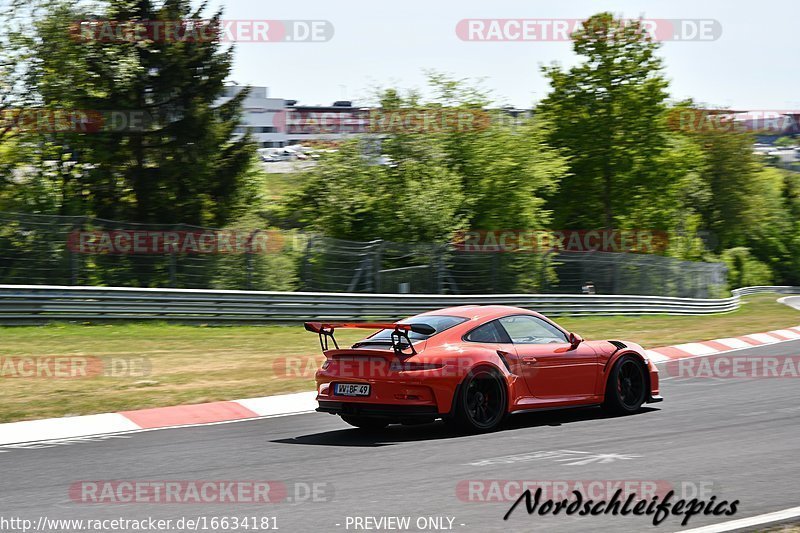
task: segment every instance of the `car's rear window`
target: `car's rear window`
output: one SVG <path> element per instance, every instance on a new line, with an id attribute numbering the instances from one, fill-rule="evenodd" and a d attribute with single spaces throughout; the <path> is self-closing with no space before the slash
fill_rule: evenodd
<path id="1" fill-rule="evenodd" d="M 437 334 L 467 320 L 465 317 L 459 317 L 443 315 L 428 315 L 426 316 L 416 317 L 401 321 L 402 324 L 425 324 L 434 328 L 435 332 L 429 335 L 413 332 L 409 332 L 409 337 L 412 341 L 428 339 L 432 336 Z M 368 339 L 371 340 L 391 339 L 391 333 L 395 330 L 387 329 L 383 329 Z"/>

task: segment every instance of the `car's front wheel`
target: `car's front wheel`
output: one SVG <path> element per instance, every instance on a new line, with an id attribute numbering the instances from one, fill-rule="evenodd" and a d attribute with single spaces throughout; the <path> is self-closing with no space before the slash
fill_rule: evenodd
<path id="1" fill-rule="evenodd" d="M 496 370 L 485 368 L 481 368 L 471 372 L 460 385 L 457 393 L 454 413 L 450 422 L 460 429 L 473 433 L 488 432 L 497 429 L 505 417 L 507 408 L 507 389 L 503 378 Z"/>
<path id="2" fill-rule="evenodd" d="M 609 377 L 606 389 L 604 407 L 615 414 L 630 414 L 639 410 L 645 401 L 647 392 L 647 383 L 644 369 L 642 363 L 633 356 L 625 355 L 616 362 Z"/>
<path id="3" fill-rule="evenodd" d="M 388 426 L 389 422 L 383 419 L 348 415 L 341 415 L 342 420 L 352 426 L 366 430 L 380 430 L 385 428 Z"/>

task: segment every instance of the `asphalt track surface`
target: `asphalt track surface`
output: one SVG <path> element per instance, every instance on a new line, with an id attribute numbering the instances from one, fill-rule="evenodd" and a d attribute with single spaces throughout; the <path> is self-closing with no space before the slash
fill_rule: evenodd
<path id="1" fill-rule="evenodd" d="M 800 296 L 788 296 L 790 297 L 785 297 L 781 299 L 782 303 L 796 309 L 800 309 Z"/>
<path id="2" fill-rule="evenodd" d="M 676 378 L 663 381 L 664 401 L 629 417 L 607 417 L 597 408 L 511 416 L 502 430 L 488 435 L 460 436 L 449 432 L 441 423 L 410 427 L 396 426 L 381 434 L 366 435 L 345 425 L 338 417 L 317 413 L 207 426 L 134 433 L 115 438 L 42 448 L 2 449 L 0 455 L 0 517 L 97 519 L 161 517 L 275 516 L 280 531 L 358 531 L 347 526 L 347 517 L 411 516 L 412 532 L 418 517 L 454 517 L 452 531 L 675 531 L 787 509 L 800 504 L 800 379 L 741 379 Z M 459 481 L 492 480 L 657 480 L 678 487 L 685 481 L 707 488 L 720 500 L 740 500 L 738 513 L 732 517 L 694 516 L 686 528 L 672 515 L 656 528 L 648 516 L 528 516 L 522 504 L 506 522 L 502 519 L 512 502 L 473 502 L 460 500 L 456 491 Z M 280 480 L 289 483 L 326 483 L 327 500 L 266 504 L 88 504 L 72 502 L 68 494 L 69 486 L 78 480 Z M 800 340 L 734 352 L 746 356 L 800 355 Z M 515 461 L 502 464 L 471 464 L 500 456 L 522 456 Z M 559 450 L 584 453 L 555 457 L 533 453 Z M 592 454 L 619 454 L 628 458 L 603 461 Z"/>

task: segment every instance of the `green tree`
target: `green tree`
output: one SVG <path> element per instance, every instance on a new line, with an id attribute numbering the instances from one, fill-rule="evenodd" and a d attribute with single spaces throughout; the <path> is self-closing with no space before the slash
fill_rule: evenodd
<path id="1" fill-rule="evenodd" d="M 46 135 L 56 152 L 54 160 L 80 166 L 80 173 L 60 172 L 58 178 L 67 213 L 93 214 L 101 217 L 146 222 L 222 225 L 231 218 L 241 200 L 254 149 L 248 139 L 234 136 L 246 90 L 220 105 L 215 104 L 223 94 L 224 82 L 231 69 L 232 49 L 224 49 L 219 40 L 157 39 L 126 41 L 76 38 L 74 22 L 94 19 L 138 22 L 190 20 L 203 25 L 202 10 L 193 10 L 189 0 L 167 0 L 157 4 L 149 0 L 102 0 L 99 11 L 89 12 L 67 1 L 56 2 L 36 24 L 36 34 L 29 44 L 34 54 L 30 82 L 35 87 L 45 108 L 98 111 L 108 120 L 113 112 L 129 121 L 126 129 L 105 124 L 101 132 L 57 132 Z M 222 14 L 218 12 L 209 19 L 216 24 Z M 133 125 L 131 118 L 142 121 Z"/>
<path id="2" fill-rule="evenodd" d="M 464 199 L 457 176 L 444 165 L 442 155 L 432 144 L 421 142 L 416 143 L 415 157 L 394 162 L 395 166 L 379 165 L 365 155 L 362 141 L 352 140 L 343 144 L 338 152 L 327 157 L 305 179 L 307 184 L 300 193 L 289 201 L 288 210 L 300 225 L 336 238 L 364 241 L 379 239 L 412 242 L 442 242 L 464 225 L 457 215 Z"/>
<path id="3" fill-rule="evenodd" d="M 796 271 L 800 249 L 797 245 L 795 225 L 800 211 L 798 201 L 798 182 L 793 173 L 766 166 L 753 152 L 754 134 L 735 128 L 723 115 L 698 108 L 692 101 L 681 103 L 672 110 L 673 117 L 683 117 L 678 128 L 682 138 L 692 144 L 701 157 L 693 163 L 696 176 L 692 176 L 691 185 L 697 193 L 682 195 L 679 203 L 686 214 L 697 220 L 697 227 L 711 237 L 707 241 L 708 251 L 721 255 L 729 264 L 732 257 L 740 257 L 747 249 L 747 257 L 739 262 L 745 269 L 755 260 L 758 272 L 766 271 L 786 283 L 797 278 Z M 738 279 L 731 269 L 731 283 L 735 286 Z"/>
<path id="4" fill-rule="evenodd" d="M 18 21 L 30 16 L 33 11 L 26 7 L 25 3 L 18 0 L 0 4 L 0 182 L 4 185 L 10 182 L 12 168 L 19 162 L 18 141 L 21 129 L 19 121 L 21 108 L 30 102 L 30 93 L 24 85 L 26 59 L 25 48 L 21 42 L 19 33 L 22 25 Z"/>
<path id="5" fill-rule="evenodd" d="M 474 128 L 427 131 L 398 131 L 344 144 L 338 153 L 324 159 L 307 175 L 304 190 L 290 201 L 285 212 L 295 224 L 304 225 L 334 237 L 355 240 L 385 239 L 407 242 L 447 242 L 456 231 L 466 229 L 542 229 L 550 222 L 550 212 L 545 208 L 543 196 L 554 191 L 566 171 L 566 161 L 560 153 L 547 145 L 545 127 L 540 121 L 522 120 L 518 125 L 503 119 L 503 112 L 484 110 L 491 104 L 488 96 L 474 85 L 436 73 L 428 73 L 432 98 L 425 102 L 416 90 L 404 95 L 393 88 L 381 91 L 378 100 L 387 112 L 414 109 L 453 114 L 460 111 L 481 117 Z M 376 165 L 376 154 L 368 152 L 377 144 L 392 165 Z"/>
<path id="6" fill-rule="evenodd" d="M 784 136 L 779 138 L 774 142 L 775 146 L 782 147 L 793 147 L 798 145 L 798 140 L 796 137 L 788 136 Z"/>
<path id="7" fill-rule="evenodd" d="M 724 251 L 721 258 L 728 268 L 728 276 L 729 284 L 734 288 L 763 285 L 769 285 L 773 282 L 772 273 L 769 266 L 758 260 L 751 254 L 749 249 L 745 247 L 736 247 Z"/>
<path id="8" fill-rule="evenodd" d="M 709 130 L 690 134 L 693 140 L 703 152 L 704 156 L 700 179 L 710 192 L 704 203 L 694 206 L 697 211 L 703 215 L 706 227 L 717 235 L 721 249 L 745 245 L 750 231 L 764 214 L 757 207 L 759 198 L 770 193 L 762 188 L 763 182 L 757 178 L 762 169 L 752 153 L 753 138 L 749 134 L 730 131 L 719 131 Z"/>
<path id="9" fill-rule="evenodd" d="M 553 89 L 536 109 L 553 125 L 548 142 L 567 151 L 570 157 L 570 176 L 562 182 L 550 205 L 554 211 L 556 226 L 568 228 L 618 227 L 622 218 L 631 218 L 636 204 L 648 203 L 650 199 L 659 197 L 664 180 L 662 163 L 669 148 L 663 117 L 666 105 L 668 83 L 661 72 L 662 62 L 656 54 L 658 46 L 642 29 L 640 23 L 617 20 L 609 13 L 600 13 L 585 21 L 580 29 L 573 34 L 573 49 L 584 61 L 566 71 L 557 65 L 542 68 Z"/>

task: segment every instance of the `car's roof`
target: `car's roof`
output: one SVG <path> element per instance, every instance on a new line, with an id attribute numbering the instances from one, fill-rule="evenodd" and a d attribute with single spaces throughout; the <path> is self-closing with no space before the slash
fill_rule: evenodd
<path id="1" fill-rule="evenodd" d="M 538 315 L 538 313 L 525 309 L 517 307 L 500 305 L 464 305 L 462 306 L 451 307 L 423 313 L 417 316 L 443 315 L 460 317 L 475 320 L 492 319 L 515 314 L 525 314 Z"/>

